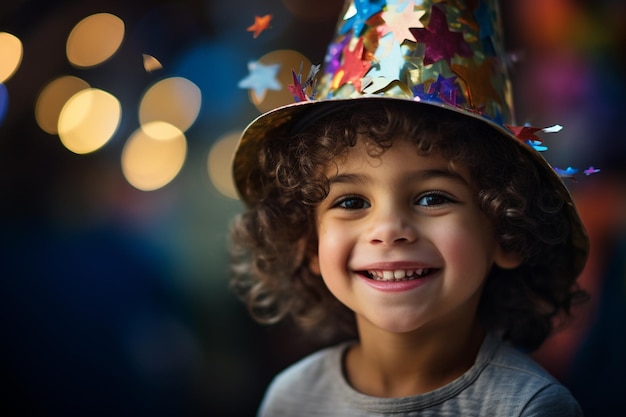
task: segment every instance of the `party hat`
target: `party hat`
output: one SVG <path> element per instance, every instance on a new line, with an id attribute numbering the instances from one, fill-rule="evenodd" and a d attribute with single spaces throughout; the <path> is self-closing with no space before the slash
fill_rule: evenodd
<path id="1" fill-rule="evenodd" d="M 539 154 L 545 147 L 537 132 L 557 132 L 561 127 L 538 128 L 516 125 L 514 121 L 510 78 L 508 74 L 509 59 L 504 50 L 503 34 L 497 0 L 353 0 L 348 2 L 327 51 L 324 66 L 314 89 L 309 87 L 313 82 L 309 79 L 303 82 L 300 75 L 294 73 L 294 84 L 289 86 L 296 102 L 265 113 L 252 122 L 243 132 L 233 163 L 233 173 L 236 186 L 244 203 L 251 205 L 248 190 L 254 190 L 258 183 L 254 175 L 259 153 L 272 139 L 277 129 L 303 130 L 312 121 L 357 100 L 402 100 L 416 106 L 434 106 L 482 121 L 501 133 L 500 138 L 519 148 L 533 161 L 529 166 L 539 165 L 549 179 L 545 187 L 553 187 L 563 198 L 570 227 L 570 244 L 576 254 L 573 260 L 579 273 L 582 268 L 588 251 L 588 238 L 569 194 L 560 177 L 572 175 L 573 169 L 555 171 Z"/>

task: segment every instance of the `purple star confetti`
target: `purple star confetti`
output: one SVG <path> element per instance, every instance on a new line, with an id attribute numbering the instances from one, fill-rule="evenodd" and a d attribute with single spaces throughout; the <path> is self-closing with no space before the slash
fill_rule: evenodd
<path id="1" fill-rule="evenodd" d="M 435 94 L 443 100 L 444 102 L 453 106 L 457 106 L 457 88 L 455 84 L 456 77 L 445 78 L 441 75 L 439 75 L 437 80 L 430 85 L 429 90 L 429 94 Z"/>
<path id="2" fill-rule="evenodd" d="M 340 42 L 332 43 L 329 47 L 325 58 L 326 68 L 325 72 L 328 73 L 334 74 L 338 71 L 341 66 L 341 59 L 344 48 L 347 46 L 350 40 L 350 37 L 344 37 Z"/>

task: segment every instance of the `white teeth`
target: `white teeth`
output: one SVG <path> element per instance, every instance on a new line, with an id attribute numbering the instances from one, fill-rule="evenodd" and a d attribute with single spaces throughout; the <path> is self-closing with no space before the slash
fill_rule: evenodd
<path id="1" fill-rule="evenodd" d="M 426 268 L 421 268 L 413 270 L 373 270 L 367 271 L 367 275 L 372 279 L 383 281 L 409 280 L 410 279 L 420 278 L 430 272 L 430 270 Z"/>

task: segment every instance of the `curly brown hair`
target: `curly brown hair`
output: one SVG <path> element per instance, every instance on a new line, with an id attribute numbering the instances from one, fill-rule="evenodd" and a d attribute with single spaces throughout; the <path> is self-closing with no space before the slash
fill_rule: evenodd
<path id="1" fill-rule="evenodd" d="M 502 249 L 523 255 L 524 262 L 512 271 L 493 267 L 486 281 L 478 312 L 479 318 L 487 330 L 494 332 L 518 347 L 530 350 L 537 349 L 554 328 L 556 319 L 568 317 L 574 304 L 585 299 L 587 295 L 577 286 L 576 279 L 582 268 L 582 262 L 573 263 L 583 249 L 572 244 L 571 233 L 585 233 L 581 224 L 572 224 L 573 207 L 567 191 L 527 150 L 482 121 L 431 106 L 419 106 L 399 100 L 361 100 L 336 105 L 329 114 L 314 116 L 294 131 L 293 123 L 282 126 L 259 147 L 257 165 L 249 175 L 245 190 L 246 210 L 235 218 L 231 229 L 233 277 L 231 284 L 246 303 L 253 317 L 262 323 L 275 323 L 289 316 L 301 327 L 320 337 L 353 337 L 356 333 L 354 315 L 329 292 L 322 279 L 309 269 L 309 258 L 318 250 L 313 212 L 328 193 L 328 182 L 321 169 L 355 145 L 360 137 L 375 145 L 375 152 L 384 152 L 399 136 L 412 140 L 420 156 L 435 152 L 447 158 L 452 165 L 461 164 L 468 167 L 479 190 L 477 202 L 494 225 Z"/>

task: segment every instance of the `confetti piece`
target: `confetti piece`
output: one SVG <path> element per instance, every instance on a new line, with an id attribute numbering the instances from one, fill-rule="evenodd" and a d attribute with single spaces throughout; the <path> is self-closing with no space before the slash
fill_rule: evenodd
<path id="1" fill-rule="evenodd" d="M 267 90 L 280 90 L 282 86 L 276 77 L 280 68 L 281 64 L 275 64 L 265 65 L 257 61 L 252 61 L 248 63 L 249 76 L 247 76 L 238 83 L 238 88 L 252 89 L 258 98 L 260 98 L 264 96 Z"/>
<path id="2" fill-rule="evenodd" d="M 163 68 L 162 64 L 154 57 L 150 55 L 146 54 L 142 54 L 143 60 L 143 65 L 146 72 L 150 73 L 154 71 L 159 70 Z"/>
<path id="3" fill-rule="evenodd" d="M 590 175 L 600 172 L 600 169 L 597 169 L 592 166 L 591 166 L 582 172 L 587 176 Z"/>
<path id="4" fill-rule="evenodd" d="M 294 97 L 295 102 L 307 101 L 307 96 L 304 91 L 299 75 L 292 69 L 292 76 L 294 83 L 287 86 L 290 91 Z"/>
<path id="5" fill-rule="evenodd" d="M 341 28 L 340 33 L 345 34 L 353 28 L 355 36 L 360 36 L 366 24 L 367 20 L 382 10 L 385 5 L 385 1 L 381 0 L 355 0 L 354 5 L 356 9 L 356 13 L 348 18 Z"/>
<path id="6" fill-rule="evenodd" d="M 426 12 L 424 11 L 414 11 L 414 2 L 411 0 L 401 12 L 393 11 L 386 11 L 382 13 L 382 17 L 386 24 L 386 28 L 384 28 L 382 34 L 383 36 L 391 32 L 395 40 L 400 44 L 406 39 L 413 41 L 414 38 L 409 28 L 423 28 L 424 26 L 420 20 Z"/>
<path id="7" fill-rule="evenodd" d="M 576 180 L 574 176 L 578 171 L 579 170 L 571 167 L 569 167 L 565 169 L 562 169 L 555 167 L 553 169 L 559 176 L 564 178 L 568 178 L 575 182 L 576 182 Z"/>
<path id="8" fill-rule="evenodd" d="M 315 78 L 318 73 L 320 69 L 321 65 L 311 65 L 308 75 L 304 83 L 302 83 L 302 64 L 301 62 L 300 70 L 297 74 L 293 68 L 292 70 L 292 76 L 294 83 L 287 86 L 289 90 L 292 94 L 296 102 L 304 101 L 313 100 L 313 93 L 310 96 L 306 94 L 305 89 L 310 87 L 312 91 L 314 92 L 316 84 L 316 80 Z"/>
<path id="9" fill-rule="evenodd" d="M 253 38 L 255 39 L 264 31 L 270 27 L 270 23 L 272 19 L 272 15 L 268 14 L 262 16 L 255 16 L 255 20 L 253 24 L 247 28 L 247 32 L 253 32 Z"/>
<path id="10" fill-rule="evenodd" d="M 542 131 L 546 133 L 555 133 L 560 132 L 563 128 L 563 126 L 556 124 L 558 125 L 556 125 L 549 127 L 543 128 Z"/>
<path id="11" fill-rule="evenodd" d="M 347 83 L 352 83 L 357 90 L 357 91 L 361 91 L 361 78 L 368 72 L 371 67 L 371 62 L 362 59 L 364 46 L 364 39 L 360 37 L 353 50 L 350 50 L 348 45 L 344 48 L 343 55 L 344 61 L 340 71 L 337 72 L 338 77 L 335 81 L 337 87 Z"/>
<path id="12" fill-rule="evenodd" d="M 544 151 L 548 149 L 546 146 L 539 146 L 543 143 L 543 139 L 535 134 L 540 131 L 546 133 L 556 133 L 560 132 L 564 127 L 558 124 L 556 125 L 544 128 L 538 128 L 527 125 L 521 126 L 517 126 L 505 125 L 505 127 L 511 131 L 519 140 L 530 145 L 538 151 Z"/>
<path id="13" fill-rule="evenodd" d="M 492 81 L 494 75 L 492 58 L 488 58 L 477 66 L 473 65 L 468 65 L 452 64 L 450 69 L 455 73 L 465 82 L 469 102 L 476 108 L 480 107 L 490 102 L 502 103 L 502 99 L 494 87 Z"/>
<path id="14" fill-rule="evenodd" d="M 455 84 L 456 77 L 446 78 L 439 74 L 438 80 L 430 84 L 429 91 L 430 94 L 435 94 L 445 102 L 453 106 L 457 106 L 457 90 Z"/>
<path id="15" fill-rule="evenodd" d="M 450 31 L 445 13 L 437 7 L 432 6 L 429 22 L 427 28 L 411 28 L 409 29 L 418 42 L 425 44 L 424 64 L 429 65 L 441 60 L 445 60 L 449 63 L 455 54 L 465 57 L 472 57 L 472 52 L 469 46 L 465 41 L 461 32 Z"/>

